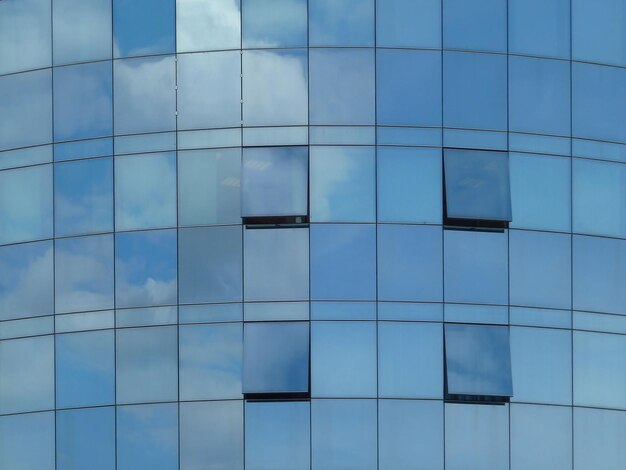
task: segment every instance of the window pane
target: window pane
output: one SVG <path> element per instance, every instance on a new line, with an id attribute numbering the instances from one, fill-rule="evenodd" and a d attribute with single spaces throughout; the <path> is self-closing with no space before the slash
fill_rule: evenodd
<path id="1" fill-rule="evenodd" d="M 12 0 L 0 2 L 0 74 L 4 74 L 43 67 L 51 66 L 51 2 L 47 0 Z"/>
<path id="2" fill-rule="evenodd" d="M 178 129 L 197 129 L 219 127 L 228 127 L 241 126 L 241 54 L 237 51 L 231 52 L 218 52 L 199 54 L 184 54 L 178 56 L 178 100 L 177 104 L 178 116 Z"/>
<path id="3" fill-rule="evenodd" d="M 372 322 L 314 322 L 312 326 L 311 339 L 312 343 L 311 363 L 312 397 L 375 397 L 377 393 L 376 348 L 376 324 Z"/>
<path id="4" fill-rule="evenodd" d="M 608 470 L 622 470 L 626 464 L 626 448 L 623 444 L 626 439 L 626 413 L 619 411 L 615 411 L 581 408 L 574 408 L 574 461 L 576 470 L 594 470 L 600 468 Z"/>
<path id="5" fill-rule="evenodd" d="M 175 304 L 177 296 L 177 278 L 176 231 L 171 229 L 166 231 L 157 231 L 116 234 L 116 251 L 115 255 L 116 273 L 116 308 L 153 305 Z"/>
<path id="6" fill-rule="evenodd" d="M 441 352 L 443 348 L 443 333 L 441 324 L 397 322 L 380 322 L 378 334 L 379 396 L 405 398 L 442 398 L 443 382 L 443 361 Z"/>
<path id="7" fill-rule="evenodd" d="M 365 49 L 311 49 L 310 54 L 310 95 L 311 99 L 310 108 L 311 124 L 348 124 L 353 125 L 366 124 L 373 124 L 375 120 L 375 66 L 373 50 Z"/>
<path id="8" fill-rule="evenodd" d="M 156 132 L 172 130 L 176 128 L 175 62 L 173 56 L 151 58 L 142 58 L 114 61 L 114 84 L 115 90 L 114 111 L 115 134 L 126 134 L 146 132 Z M 130 3 L 132 0 L 123 0 Z"/>
<path id="9" fill-rule="evenodd" d="M 314 400 L 312 404 L 312 470 L 373 470 L 377 468 L 377 404 L 375 400 Z"/>
<path id="10" fill-rule="evenodd" d="M 492 220 L 508 221 L 512 220 L 509 175 L 509 162 L 508 153 L 499 152 L 445 149 L 444 154 L 445 188 L 446 194 L 446 210 L 448 218 Z"/>
<path id="11" fill-rule="evenodd" d="M 180 403 L 180 470 L 221 470 L 225 469 L 238 470 L 243 470 L 243 410 L 242 401 L 192 403 Z"/>
<path id="12" fill-rule="evenodd" d="M 240 197 L 241 149 L 220 149 L 218 150 L 184 151 L 178 151 L 178 177 L 179 221 L 180 225 L 199 225 L 240 223 L 241 206 Z"/>
<path id="13" fill-rule="evenodd" d="M 376 20 L 377 24 L 376 37 L 377 45 L 381 47 L 404 47 L 441 48 L 441 0 L 386 0 L 376 2 Z"/>
<path id="14" fill-rule="evenodd" d="M 510 105 L 509 126 L 512 131 L 559 135 L 570 135 L 570 64 L 564 61 L 518 57 L 509 57 L 509 91 Z"/>
<path id="15" fill-rule="evenodd" d="M 222 302 L 227 301 L 242 301 L 242 242 L 241 227 L 214 227 L 210 228 L 185 229 L 179 231 L 180 241 L 179 273 L 180 277 L 180 303 Z"/>
<path id="16" fill-rule="evenodd" d="M 243 0 L 243 48 L 292 47 L 307 46 L 307 0 Z"/>
<path id="17" fill-rule="evenodd" d="M 214 0 L 210 3 L 200 0 L 177 0 L 176 24 L 177 42 L 177 52 L 235 49 L 240 47 L 240 0 Z"/>
<path id="18" fill-rule="evenodd" d="M 311 242 L 311 297 L 316 300 L 374 300 L 376 295 L 376 228 L 372 225 L 313 225 L 310 230 Z"/>
<path id="19" fill-rule="evenodd" d="M 246 469 L 251 470 L 308 470 L 310 466 L 310 402 L 247 402 L 245 413 L 245 431 L 246 435 L 245 456 Z"/>
<path id="20" fill-rule="evenodd" d="M 18 147 L 48 143 L 52 141 L 52 70 L 40 70 L 31 72 L 0 77 L 0 110 L 0 150 Z M 15 48 L 22 53 L 21 44 Z"/>
<path id="21" fill-rule="evenodd" d="M 27 412 L 54 408 L 54 339 L 51 335 L 14 340 L 0 341 L 0 414 Z"/>
<path id="22" fill-rule="evenodd" d="M 509 0 L 509 52 L 521 54 L 568 58 L 570 54 L 570 0 Z"/>
<path id="23" fill-rule="evenodd" d="M 306 125 L 308 121 L 308 67 L 306 50 L 266 51 L 245 51 L 242 58 L 243 62 L 243 121 L 246 126 L 268 125 Z M 260 3 L 268 3 L 266 0 L 256 1 Z"/>
<path id="24" fill-rule="evenodd" d="M 505 56 L 490 54 L 476 54 L 456 52 L 445 52 L 444 59 L 444 126 L 453 127 L 496 130 L 507 130 L 507 60 Z M 484 15 L 484 10 L 476 9 L 477 13 L 486 18 L 492 15 Z M 468 6 L 474 3 L 462 1 Z M 462 10 L 455 6 L 456 11 Z"/>
<path id="25" fill-rule="evenodd" d="M 125 403 L 177 400 L 178 383 L 177 370 L 178 366 L 177 343 L 177 328 L 173 327 L 159 327 L 120 329 L 116 331 L 116 373 L 117 403 Z"/>
<path id="26" fill-rule="evenodd" d="M 117 407 L 117 470 L 151 469 L 156 470 L 178 470 L 178 404 L 157 404 L 155 405 L 141 405 Z"/>
<path id="27" fill-rule="evenodd" d="M 115 157 L 115 187 L 116 229 L 121 230 L 175 226 L 176 222 L 176 153 L 166 153 L 123 156 Z"/>
<path id="28" fill-rule="evenodd" d="M 341 221 L 350 222 L 375 222 L 375 152 L 373 147 L 343 147 L 311 147 L 311 219 L 315 222 Z"/>
<path id="29" fill-rule="evenodd" d="M 441 126 L 441 52 L 427 51 L 409 51 L 380 49 L 376 55 L 377 124 L 385 125 Z"/>
<path id="30" fill-rule="evenodd" d="M 16 318 L 41 316 L 54 313 L 53 262 L 53 246 L 52 241 L 13 245 L 0 248 L 0 320 L 6 320 Z"/>
<path id="31" fill-rule="evenodd" d="M 10 469 L 22 469 L 55 470 L 55 421 L 54 412 L 46 412 L 20 415 L 0 416 L 0 467 Z"/>
<path id="32" fill-rule="evenodd" d="M 507 46 L 507 0 L 443 0 L 444 33 L 444 49 L 464 49 L 506 52 Z"/>
<path id="33" fill-rule="evenodd" d="M 115 468 L 115 409 L 111 407 L 89 409 L 61 411 L 57 412 L 56 431 L 57 470 L 81 470 L 87 468 L 95 470 L 107 470 Z"/>
<path id="34" fill-rule="evenodd" d="M 278 322 L 264 323 L 245 323 L 244 332 L 244 370 L 243 385 L 244 393 L 309 393 L 309 324 L 305 322 L 294 322 L 284 323 Z"/>
<path id="35" fill-rule="evenodd" d="M 374 0 L 347 0 L 339 2 L 335 0 L 310 0 L 309 5 L 309 33 L 311 46 L 335 46 L 339 45 L 362 46 L 374 46 Z"/>
<path id="36" fill-rule="evenodd" d="M 442 215 L 442 198 L 441 151 L 434 149 L 379 147 L 377 151 L 378 176 L 378 222 L 407 222 L 440 224 Z"/>
<path id="37" fill-rule="evenodd" d="M 242 213 L 243 217 L 304 215 L 308 213 L 307 205 L 308 193 L 308 147 L 271 147 L 269 148 L 245 148 L 243 155 L 243 187 L 242 196 L 243 200 Z"/>
<path id="38" fill-rule="evenodd" d="M 513 396 L 513 389 L 511 375 L 511 364 L 508 327 L 459 324 L 445 324 L 445 346 L 447 381 L 447 394 L 452 395 L 505 396 Z"/>
<path id="39" fill-rule="evenodd" d="M 175 0 L 113 0 L 114 12 L 114 57 L 123 57 L 166 53 L 175 52 Z"/>
<path id="40" fill-rule="evenodd" d="M 309 300 L 309 235 L 308 230 L 300 228 L 288 229 L 245 230 L 244 247 L 244 271 L 245 301 L 271 300 Z"/>

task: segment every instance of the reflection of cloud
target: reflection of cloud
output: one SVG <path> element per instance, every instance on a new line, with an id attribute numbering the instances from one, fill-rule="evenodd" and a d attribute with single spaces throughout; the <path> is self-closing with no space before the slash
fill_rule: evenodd
<path id="1" fill-rule="evenodd" d="M 156 280 L 149 276 L 143 284 L 128 285 L 124 285 L 123 282 L 117 284 L 121 292 L 118 295 L 118 301 L 122 305 L 157 305 L 175 303 L 177 283 L 175 279 L 166 281 Z"/>
<path id="2" fill-rule="evenodd" d="M 307 0 L 247 0 L 244 7 L 244 48 L 260 48 L 306 46 L 307 42 Z"/>
<path id="3" fill-rule="evenodd" d="M 177 0 L 177 48 L 179 52 L 238 48 L 240 43 L 240 21 L 239 0 Z"/>

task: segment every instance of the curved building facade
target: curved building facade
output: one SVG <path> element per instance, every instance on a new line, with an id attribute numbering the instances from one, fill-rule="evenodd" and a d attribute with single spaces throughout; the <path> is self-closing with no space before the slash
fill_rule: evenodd
<path id="1" fill-rule="evenodd" d="M 10 470 L 622 470 L 626 468 L 626 0 L 0 0 L 0 468 Z"/>

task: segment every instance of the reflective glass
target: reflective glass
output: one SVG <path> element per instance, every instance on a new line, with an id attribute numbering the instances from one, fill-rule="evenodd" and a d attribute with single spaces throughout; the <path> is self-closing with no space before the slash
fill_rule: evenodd
<path id="1" fill-rule="evenodd" d="M 243 470 L 243 407 L 241 401 L 219 401 L 215 402 L 193 403 L 180 403 L 180 470 Z"/>
<path id="2" fill-rule="evenodd" d="M 378 247 L 377 251 L 378 259 L 378 300 L 407 301 L 427 301 L 431 302 L 442 301 L 443 297 L 442 235 L 441 227 L 426 227 L 402 225 L 378 225 Z"/>
<path id="3" fill-rule="evenodd" d="M 245 412 L 245 462 L 247 470 L 310 470 L 310 403 L 306 402 L 247 402 Z"/>
<path id="4" fill-rule="evenodd" d="M 8 73 L 50 66 L 52 49 L 51 44 L 51 0 L 5 0 L 0 3 L 0 74 Z"/>
<path id="5" fill-rule="evenodd" d="M 54 313 L 53 262 L 53 249 L 52 242 L 33 243 L 13 245 L 0 248 L 0 320 L 6 320 L 16 318 L 41 316 Z"/>
<path id="6" fill-rule="evenodd" d="M 0 77 L 0 119 L 0 150 L 18 147 L 48 143 L 52 141 L 52 72 L 48 69 Z M 15 46 L 21 52 L 21 47 Z"/>
<path id="7" fill-rule="evenodd" d="M 443 360 L 441 352 L 443 348 L 443 330 L 441 324 L 413 322 L 380 322 L 378 332 L 378 347 L 379 379 L 378 392 L 380 397 L 415 398 L 442 398 L 443 382 Z"/>
<path id="8" fill-rule="evenodd" d="M 342 147 L 311 147 L 311 160 L 310 164 L 311 172 L 311 221 L 318 222 L 342 221 L 347 222 L 375 222 L 375 151 L 373 147 Z"/>
<path id="9" fill-rule="evenodd" d="M 243 48 L 295 47 L 307 45 L 307 0 L 242 0 Z"/>
<path id="10" fill-rule="evenodd" d="M 54 339 L 51 335 L 21 339 L 0 341 L 0 414 L 27 412 L 54 408 Z"/>
<path id="11" fill-rule="evenodd" d="M 387 0 L 376 2 L 376 20 L 377 24 L 376 35 L 377 46 L 384 47 L 406 47 L 439 48 L 441 44 L 441 0 Z"/>
<path id="12" fill-rule="evenodd" d="M 115 200 L 116 230 L 122 230 L 176 226 L 176 153 L 165 153 L 122 156 L 115 157 Z"/>
<path id="13" fill-rule="evenodd" d="M 0 172 L 0 244 L 40 239 L 51 237 L 53 229 L 52 185 L 52 165 L 43 165 Z"/>
<path id="14" fill-rule="evenodd" d="M 243 389 L 244 393 L 309 393 L 309 324 L 305 322 L 255 322 L 244 324 L 244 352 Z"/>
<path id="15" fill-rule="evenodd" d="M 513 391 L 511 372 L 511 361 L 509 339 L 509 331 L 508 327 L 462 324 L 445 324 L 445 347 L 447 382 L 447 394 L 454 395 L 503 396 L 513 396 Z"/>
<path id="16" fill-rule="evenodd" d="M 512 221 L 509 175 L 509 162 L 508 153 L 500 152 L 447 149 L 444 152 L 445 189 L 447 218 Z"/>
<path id="17" fill-rule="evenodd" d="M 209 2 L 202 0 L 177 0 L 176 23 L 177 45 L 177 52 L 216 50 L 239 48 L 241 43 L 240 18 L 240 0 L 213 0 Z"/>
<path id="18" fill-rule="evenodd" d="M 377 402 L 373 400 L 314 400 L 312 404 L 311 418 L 312 422 L 311 430 L 312 434 L 311 444 L 312 448 L 311 462 L 313 470 L 373 470 L 377 468 Z"/>
<path id="19" fill-rule="evenodd" d="M 156 327 L 120 329 L 116 331 L 116 395 L 118 403 L 126 403 L 177 400 L 178 392 L 178 354 L 177 327 Z"/>
<path id="20" fill-rule="evenodd" d="M 54 173 L 55 184 L 54 188 L 55 194 L 54 204 L 55 232 L 56 236 L 111 231 L 113 227 L 113 167 L 111 158 L 103 158 L 60 164 L 56 165 Z"/>
<path id="21" fill-rule="evenodd" d="M 268 147 L 266 148 L 245 148 L 243 154 L 242 213 L 243 217 L 262 216 L 289 216 L 306 215 L 308 211 L 308 147 Z"/>
<path id="22" fill-rule="evenodd" d="M 442 211 L 442 166 L 440 149 L 379 147 L 377 151 L 377 172 L 378 218 L 379 222 L 392 222 L 441 223 Z"/>
<path id="23" fill-rule="evenodd" d="M 114 251 L 112 234 L 111 235 L 71 238 L 56 240 L 55 245 L 55 307 L 56 313 L 63 313 L 81 311 L 110 309 L 114 307 Z"/>
<path id="24" fill-rule="evenodd" d="M 380 49 L 376 55 L 376 74 L 377 124 L 384 125 L 440 126 L 442 118 L 441 111 L 442 104 L 441 97 L 441 53 L 433 51 L 409 51 Z"/>
<path id="25" fill-rule="evenodd" d="M 4 469 L 27 470 L 55 470 L 55 419 L 54 412 L 47 412 L 17 415 L 0 416 L 0 467 Z"/>
<path id="26" fill-rule="evenodd" d="M 398 400 L 378 400 L 378 414 L 379 426 L 378 430 L 379 462 L 379 470 L 443 470 L 444 466 L 443 419 L 443 403 L 438 401 Z"/>
<path id="27" fill-rule="evenodd" d="M 572 49 L 573 59 L 584 61 L 598 62 L 616 65 L 626 66 L 626 45 L 624 39 L 624 24 L 626 24 L 626 8 L 623 0 L 596 0 L 592 2 L 581 0 L 572 0 Z"/>
<path id="28" fill-rule="evenodd" d="M 510 153 L 510 177 L 512 212 L 514 216 L 510 226 L 529 229 L 569 231 L 571 226 L 571 209 L 570 205 L 571 191 L 571 162 L 569 158 L 541 155 L 519 154 Z"/>
<path id="29" fill-rule="evenodd" d="M 306 125 L 308 121 L 308 66 L 306 50 L 259 50 L 257 51 L 245 51 L 242 56 L 243 70 L 243 123 L 247 126 L 298 125 Z M 265 0 L 257 0 L 257 3 L 270 3 Z"/>
<path id="30" fill-rule="evenodd" d="M 573 351 L 574 371 L 574 405 L 626 409 L 626 360 L 626 335 L 619 335 L 574 331 L 573 336 L 574 346 Z"/>
<path id="31" fill-rule="evenodd" d="M 545 328 L 534 328 L 512 327 L 510 333 L 512 370 L 515 389 L 513 400 L 520 402 L 543 403 L 566 405 L 571 405 L 572 387 L 571 331 L 561 330 Z"/>
<path id="32" fill-rule="evenodd" d="M 125 134 L 174 130 L 176 126 L 175 60 L 172 55 L 152 58 L 140 58 L 114 61 L 114 124 L 115 134 Z M 132 0 L 125 0 L 130 4 Z"/>
<path id="33" fill-rule="evenodd" d="M 331 46 L 346 45 L 353 46 L 374 46 L 374 23 L 375 13 L 374 0 L 346 0 L 342 1 L 330 0 L 310 0 L 308 5 L 309 11 L 309 30 L 310 46 Z"/>
<path id="34" fill-rule="evenodd" d="M 113 42 L 114 57 L 142 56 L 154 54 L 170 53 L 175 51 L 175 0 L 113 0 L 114 37 Z"/>
<path id="35" fill-rule="evenodd" d="M 53 41 L 55 65 L 60 64 L 110 59 L 112 55 L 112 0 L 53 0 Z"/>
<path id="36" fill-rule="evenodd" d="M 509 126 L 511 131 L 558 135 L 570 135 L 570 64 L 564 61 L 510 56 L 509 61 Z"/>
<path id="37" fill-rule="evenodd" d="M 375 120 L 375 72 L 374 51 L 370 49 L 310 49 L 310 110 L 311 124 L 340 124 L 361 125 L 373 124 Z"/>
<path id="38" fill-rule="evenodd" d="M 444 97 L 444 126 L 449 127 L 486 129 L 493 130 L 507 130 L 507 57 L 502 55 L 453 52 L 445 52 L 444 57 L 444 73 L 443 77 Z M 463 0 L 455 0 L 455 3 L 464 3 L 469 6 L 474 3 Z M 477 10 L 481 17 L 488 18 L 492 15 L 485 15 L 483 11 Z M 501 0 L 488 0 L 501 2 Z"/>
<path id="39" fill-rule="evenodd" d="M 199 225 L 239 223 L 241 210 L 240 197 L 241 149 L 217 149 L 215 150 L 187 151 L 178 151 L 178 197 L 179 225 Z"/>
<path id="40" fill-rule="evenodd" d="M 197 54 L 183 54 L 178 56 L 177 94 L 178 129 L 194 129 L 241 126 L 241 56 L 238 51 Z"/>
<path id="41" fill-rule="evenodd" d="M 626 238 L 626 165 L 621 163 L 612 163 L 579 159 L 574 159 L 572 164 L 573 176 L 573 230 L 578 233 L 612 236 Z"/>
<path id="42" fill-rule="evenodd" d="M 626 464 L 626 448 L 623 444 L 626 439 L 626 413 L 619 411 L 579 408 L 574 408 L 574 461 L 576 470 L 594 470 L 600 468 L 604 470 L 622 470 Z"/>
<path id="43" fill-rule="evenodd" d="M 374 300 L 376 296 L 376 228 L 372 225 L 332 225 L 313 225 L 310 230 L 311 261 L 311 298 L 317 300 Z"/>
<path id="44" fill-rule="evenodd" d="M 254 230 L 246 230 L 244 240 L 244 296 L 246 301 L 279 300 L 309 300 L 309 231 L 301 228 L 282 228 L 280 229 Z"/>
<path id="45" fill-rule="evenodd" d="M 58 411 L 56 417 L 56 434 L 57 470 L 82 470 L 86 468 L 93 470 L 109 470 L 115 468 L 115 409 L 111 407 L 104 408 Z"/>
<path id="46" fill-rule="evenodd" d="M 178 470 L 178 404 L 156 404 L 154 405 L 140 405 L 117 407 L 117 470 Z"/>
<path id="47" fill-rule="evenodd" d="M 54 68 L 54 137 L 56 141 L 81 139 L 111 135 L 113 130 L 112 111 L 113 94 L 112 89 L 112 66 L 110 61 L 63 67 Z"/>
<path id="48" fill-rule="evenodd" d="M 313 322 L 311 334 L 311 367 L 312 397 L 376 397 L 377 391 L 376 342 L 376 322 Z"/>
<path id="49" fill-rule="evenodd" d="M 166 231 L 156 231 L 116 234 L 116 247 L 115 260 L 116 278 L 115 282 L 116 296 L 116 308 L 154 305 L 175 304 L 177 296 L 177 262 L 176 231 L 171 229 Z"/>
<path id="50" fill-rule="evenodd" d="M 508 4 L 509 32 L 509 53 L 545 56 L 564 58 L 569 58 L 570 52 L 570 0 L 509 0 Z"/>
<path id="51" fill-rule="evenodd" d="M 237 301 L 242 301 L 242 242 L 241 227 L 232 226 L 230 227 L 221 227 L 186 229 L 179 231 L 180 243 L 179 265 L 180 285 L 180 303 L 191 303 Z"/>
<path id="52" fill-rule="evenodd" d="M 179 326 L 179 346 L 180 400 L 187 400 L 241 398 L 242 386 L 242 342 L 243 334 L 241 324 L 213 324 L 209 325 L 199 325 Z"/>
<path id="53" fill-rule="evenodd" d="M 506 52 L 507 48 L 507 0 L 443 0 L 443 18 L 444 28 L 443 44 L 445 49 L 459 49 Z"/>

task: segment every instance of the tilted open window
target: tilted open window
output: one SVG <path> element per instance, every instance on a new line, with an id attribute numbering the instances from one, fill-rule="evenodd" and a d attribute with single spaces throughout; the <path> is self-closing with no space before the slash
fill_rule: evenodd
<path id="1" fill-rule="evenodd" d="M 445 324 L 445 399 L 449 401 L 464 402 L 507 403 L 513 394 L 509 334 L 509 327 L 503 326 L 456 324 Z"/>

